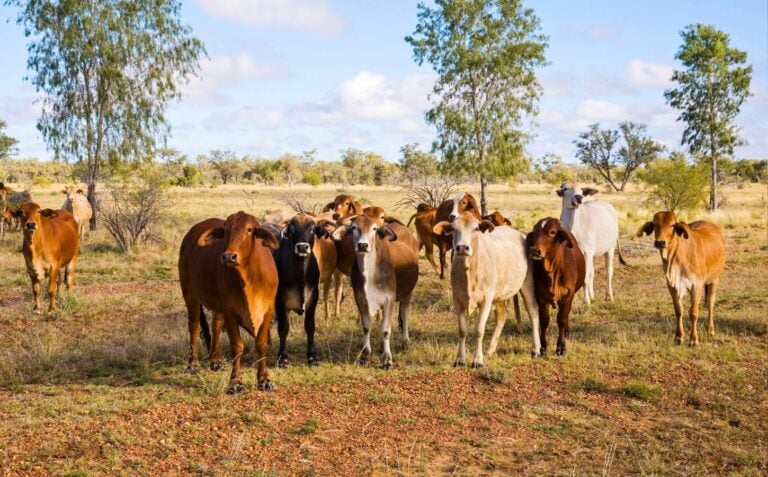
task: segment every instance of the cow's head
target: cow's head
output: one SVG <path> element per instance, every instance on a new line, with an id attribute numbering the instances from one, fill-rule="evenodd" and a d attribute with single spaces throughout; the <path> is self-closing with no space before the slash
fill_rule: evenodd
<path id="1" fill-rule="evenodd" d="M 526 241 L 529 247 L 529 256 L 535 260 L 540 260 L 549 255 L 552 250 L 561 245 L 573 248 L 574 244 L 570 235 L 561 225 L 559 219 L 548 217 L 537 222 L 533 229 L 526 237 Z"/>
<path id="2" fill-rule="evenodd" d="M 596 194 L 600 191 L 596 189 L 588 187 L 583 187 L 575 182 L 566 181 L 561 184 L 560 188 L 556 190 L 557 195 L 562 198 L 562 205 L 563 209 L 576 209 L 584 202 L 585 198 Z"/>
<path id="3" fill-rule="evenodd" d="M 637 236 L 648 235 L 654 233 L 655 238 L 654 247 L 658 249 L 663 259 L 667 257 L 670 250 L 674 249 L 679 238 L 685 239 L 689 239 L 689 226 L 683 222 L 678 222 L 674 212 L 668 211 L 661 211 L 654 214 L 653 221 L 647 222 L 637 231 Z"/>
<path id="4" fill-rule="evenodd" d="M 358 255 L 362 255 L 376 251 L 377 240 L 383 240 L 396 241 L 397 237 L 393 230 L 387 225 L 380 225 L 372 218 L 364 214 L 353 217 L 348 225 L 342 225 L 335 230 L 332 236 L 335 240 L 341 240 L 346 236 L 351 236 L 353 241 L 354 248 Z"/>
<path id="5" fill-rule="evenodd" d="M 459 192 L 454 198 L 452 208 L 449 217 L 449 221 L 452 222 L 456 220 L 462 213 L 468 211 L 479 214 L 478 210 L 479 210 L 476 200 L 471 194 L 464 192 Z"/>
<path id="6" fill-rule="evenodd" d="M 330 233 L 311 216 L 305 213 L 300 213 L 291 218 L 288 223 L 281 231 L 281 242 L 287 243 L 293 250 L 295 255 L 301 259 L 307 259 L 311 254 L 315 237 L 328 238 Z"/>
<path id="7" fill-rule="evenodd" d="M 73 204 L 77 195 L 84 195 L 84 190 L 77 188 L 73 185 L 71 185 L 60 191 L 66 196 L 66 200 L 71 204 Z"/>
<path id="8" fill-rule="evenodd" d="M 227 246 L 221 257 L 222 264 L 232 267 L 237 267 L 243 263 L 247 263 L 256 246 L 261 245 L 274 249 L 278 248 L 279 244 L 273 235 L 267 230 L 261 227 L 255 217 L 242 211 L 229 216 L 223 226 L 214 228 L 207 231 L 199 238 L 200 245 L 206 245 L 218 240 L 226 240 Z"/>
<path id="9" fill-rule="evenodd" d="M 333 220 L 338 220 L 343 217 L 353 214 L 357 214 L 362 213 L 362 210 L 358 210 L 356 202 L 352 196 L 344 194 L 341 194 L 336 196 L 333 202 L 328 203 L 323 209 L 323 212 L 333 212 Z"/>
<path id="10" fill-rule="evenodd" d="M 41 229 L 41 223 L 44 218 L 52 218 L 58 216 L 57 212 L 50 209 L 41 209 L 38 204 L 31 202 L 27 202 L 20 205 L 18 209 L 13 213 L 13 216 L 21 220 L 22 225 L 25 235 L 31 236 L 37 231 Z"/>
<path id="11" fill-rule="evenodd" d="M 452 222 L 442 221 L 433 226 L 433 233 L 440 235 L 451 235 L 453 243 L 453 253 L 458 257 L 471 257 L 477 245 L 477 233 L 489 233 L 493 231 L 495 227 L 491 222 L 486 220 L 480 221 L 470 212 L 463 212 L 459 217 Z"/>
<path id="12" fill-rule="evenodd" d="M 511 221 L 503 216 L 499 211 L 494 211 L 493 213 L 485 216 L 483 216 L 483 220 L 487 220 L 491 222 L 495 226 L 500 226 L 507 225 L 511 226 Z"/>

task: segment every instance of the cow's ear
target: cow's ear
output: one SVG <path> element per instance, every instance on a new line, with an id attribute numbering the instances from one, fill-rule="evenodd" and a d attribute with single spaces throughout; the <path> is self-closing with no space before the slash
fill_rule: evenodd
<path id="1" fill-rule="evenodd" d="M 687 225 L 683 222 L 677 222 L 674 226 L 674 230 L 677 235 L 687 239 L 689 238 L 689 234 L 687 229 Z"/>
<path id="2" fill-rule="evenodd" d="M 330 236 L 329 232 L 328 231 L 325 227 L 320 224 L 316 224 L 314 232 L 315 235 L 320 238 L 329 238 Z"/>
<path id="3" fill-rule="evenodd" d="M 54 218 L 58 216 L 58 212 L 52 209 L 46 208 L 48 209 L 44 209 L 41 211 L 41 215 L 48 218 Z"/>
<path id="4" fill-rule="evenodd" d="M 351 209 L 353 214 L 359 214 L 364 213 L 362 207 L 360 203 L 356 201 L 352 201 L 351 204 Z"/>
<path id="5" fill-rule="evenodd" d="M 559 188 L 554 192 L 560 197 L 563 197 L 564 192 L 562 188 L 563 187 Z"/>
<path id="6" fill-rule="evenodd" d="M 286 224 L 281 228 L 280 237 L 283 238 L 289 238 L 292 232 L 290 224 Z"/>
<path id="7" fill-rule="evenodd" d="M 526 242 L 529 246 L 533 246 L 533 239 L 534 237 L 533 232 L 529 232 L 526 236 L 525 240 Z"/>
<path id="8" fill-rule="evenodd" d="M 405 224 L 398 219 L 394 217 L 390 216 L 385 216 L 383 219 L 385 223 L 389 224 L 394 223 L 405 226 Z"/>
<path id="9" fill-rule="evenodd" d="M 494 224 L 491 222 L 487 220 L 483 220 L 479 225 L 479 230 L 484 233 L 488 233 L 492 232 L 495 228 Z"/>
<path id="10" fill-rule="evenodd" d="M 598 190 L 594 188 L 587 187 L 582 189 L 583 196 L 588 196 L 595 195 L 599 192 Z"/>
<path id="11" fill-rule="evenodd" d="M 331 211 L 334 208 L 335 204 L 334 202 L 330 202 L 323 207 L 322 212 L 323 213 Z"/>
<path id="12" fill-rule="evenodd" d="M 262 240 L 262 244 L 266 247 L 273 249 L 279 248 L 279 242 L 269 230 L 257 226 L 254 228 L 253 233 L 254 238 L 258 238 Z"/>
<path id="13" fill-rule="evenodd" d="M 568 248 L 573 248 L 573 243 L 571 237 L 563 230 L 561 229 L 557 232 L 556 237 L 559 243 L 565 243 Z"/>
<path id="14" fill-rule="evenodd" d="M 61 193 L 66 195 L 68 193 L 67 189 L 63 189 L 62 188 Z"/>
<path id="15" fill-rule="evenodd" d="M 511 226 L 512 225 L 511 221 L 507 218 L 505 218 L 504 221 L 505 225 Z"/>
<path id="16" fill-rule="evenodd" d="M 451 223 L 447 221 L 441 221 L 433 226 L 432 232 L 437 235 L 451 235 L 453 232 L 453 227 Z"/>
<path id="17" fill-rule="evenodd" d="M 77 189 L 76 192 L 78 194 L 84 194 L 84 191 L 81 189 Z"/>
<path id="18" fill-rule="evenodd" d="M 226 234 L 224 227 L 216 227 L 205 231 L 198 239 L 198 246 L 207 246 L 218 240 L 222 239 Z"/>
<path id="19" fill-rule="evenodd" d="M 654 230 L 654 223 L 652 222 L 646 222 L 644 225 L 639 228 L 636 234 L 637 237 L 641 237 L 644 235 L 650 235 Z"/>
<path id="20" fill-rule="evenodd" d="M 397 240 L 397 236 L 393 230 L 389 227 L 385 226 L 380 228 L 377 231 L 377 236 L 382 240 L 386 238 L 390 241 L 395 241 Z"/>
<path id="21" fill-rule="evenodd" d="M 337 227 L 331 235 L 331 238 L 336 241 L 339 241 L 343 239 L 351 230 L 351 228 L 347 225 L 342 225 L 338 227 Z"/>

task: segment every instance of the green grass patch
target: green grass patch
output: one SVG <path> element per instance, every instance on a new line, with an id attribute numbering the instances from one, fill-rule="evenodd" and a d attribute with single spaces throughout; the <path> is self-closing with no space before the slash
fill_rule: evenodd
<path id="1" fill-rule="evenodd" d="M 298 426 L 289 429 L 289 433 L 301 435 L 310 435 L 315 433 L 318 427 L 318 421 L 314 419 L 309 419 L 304 423 Z"/>

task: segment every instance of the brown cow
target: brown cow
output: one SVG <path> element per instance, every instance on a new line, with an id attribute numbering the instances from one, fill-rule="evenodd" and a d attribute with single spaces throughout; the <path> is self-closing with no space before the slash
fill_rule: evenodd
<path id="1" fill-rule="evenodd" d="M 220 357 L 218 353 L 218 339 L 221 329 L 225 327 L 229 338 L 233 361 L 228 394 L 244 391 L 240 373 L 240 360 L 244 347 L 239 330 L 240 325 L 254 337 L 258 363 L 258 380 L 257 389 L 267 391 L 274 388 L 268 376 L 266 358 L 269 330 L 273 316 L 278 282 L 277 269 L 269 248 L 278 248 L 278 243 L 274 236 L 259 224 L 253 216 L 240 211 L 224 220 L 216 218 L 208 219 L 193 226 L 182 240 L 179 257 L 179 279 L 188 314 L 188 325 L 190 336 L 190 353 L 187 370 L 195 374 L 198 369 L 197 338 L 202 328 L 211 356 L 213 369 L 220 367 Z M 213 342 L 209 344 L 210 336 L 203 311 L 203 306 L 213 312 Z"/>
<path id="2" fill-rule="evenodd" d="M 370 335 L 373 316 L 382 311 L 380 330 L 382 338 L 382 367 L 389 370 L 392 366 L 392 358 L 389 341 L 391 332 L 390 319 L 395 303 L 399 302 L 399 321 L 401 333 L 401 343 L 404 350 L 409 344 L 407 313 L 412 293 L 418 279 L 418 260 L 416 239 L 405 226 L 395 222 L 381 226 L 373 219 L 364 214 L 353 218 L 349 225 L 342 225 L 332 234 L 335 241 L 351 236 L 356 254 L 352 274 L 352 282 L 355 299 L 361 319 L 364 337 L 359 363 L 367 364 L 371 352 Z"/>
<path id="3" fill-rule="evenodd" d="M 362 213 L 363 209 L 362 205 L 350 195 L 344 194 L 340 194 L 335 197 L 334 201 L 327 204 L 322 210 L 322 212 L 332 212 L 334 220 L 338 220 L 346 216 Z"/>
<path id="4" fill-rule="evenodd" d="M 56 311 L 56 300 L 60 270 L 64 268 L 64 282 L 68 291 L 74 287 L 74 274 L 79 248 L 79 240 L 77 232 L 77 225 L 71 213 L 61 210 L 41 209 L 37 203 L 29 202 L 21 205 L 15 215 L 23 220 L 24 237 L 22 249 L 26 264 L 27 270 L 31 280 L 35 304 L 34 311 L 39 314 L 42 308 L 41 297 L 41 283 L 45 278 L 49 278 L 49 312 Z"/>
<path id="5" fill-rule="evenodd" d="M 494 212 L 488 215 L 483 216 L 483 220 L 486 220 L 490 222 L 495 226 L 509 225 L 510 226 L 512 225 L 510 220 L 505 217 L 498 211 L 494 211 Z"/>
<path id="6" fill-rule="evenodd" d="M 586 265 L 584 256 L 573 234 L 566 228 L 562 227 L 558 219 L 549 217 L 538 221 L 526 238 L 529 247 L 529 255 L 534 261 L 534 276 L 537 302 L 539 307 L 539 316 L 541 339 L 541 356 L 545 355 L 547 347 L 547 330 L 550 319 L 549 312 L 550 306 L 555 306 L 559 309 L 557 313 L 558 335 L 556 354 L 562 356 L 566 354 L 566 338 L 569 333 L 569 315 L 575 293 L 584 285 Z"/>
<path id="7" fill-rule="evenodd" d="M 717 225 L 704 221 L 698 221 L 688 224 L 678 221 L 674 213 L 669 211 L 662 211 L 655 214 L 652 222 L 645 223 L 637 232 L 637 237 L 654 232 L 655 237 L 654 245 L 659 251 L 668 288 L 672 298 L 677 320 L 675 343 L 679 345 L 683 342 L 684 335 L 682 299 L 690 289 L 691 297 L 689 314 L 691 322 L 690 346 L 698 345 L 697 323 L 702 292 L 706 293 L 708 312 L 708 335 L 714 336 L 714 308 L 719 278 L 725 266 L 726 252 L 724 237 Z"/>
<path id="8" fill-rule="evenodd" d="M 436 241 L 435 235 L 433 234 L 432 229 L 435 222 L 436 209 L 428 204 L 420 204 L 417 208 L 417 212 L 411 216 L 408 222 L 408 228 L 415 219 L 416 235 L 419 249 L 424 248 L 425 253 L 425 257 L 436 273 L 440 273 L 434 259 L 434 248 Z"/>
<path id="9" fill-rule="evenodd" d="M 434 217 L 433 226 L 443 221 L 452 222 L 465 211 L 470 213 L 479 221 L 483 220 L 476 200 L 471 194 L 464 192 L 460 192 L 451 200 L 445 200 L 439 206 Z M 446 259 L 447 251 L 452 248 L 452 236 L 443 234 L 441 235 L 434 234 L 435 242 L 438 246 L 440 265 L 440 279 L 445 278 Z"/>
<path id="10" fill-rule="evenodd" d="M 69 185 L 62 192 L 66 197 L 61 209 L 72 213 L 78 225 L 78 231 L 80 240 L 82 241 L 87 226 L 93 214 L 93 210 L 82 189 L 78 189 L 73 185 Z"/>
<path id="11" fill-rule="evenodd" d="M 22 204 L 32 201 L 30 191 L 26 190 L 20 192 L 16 192 L 0 181 L 0 213 L 4 214 L 0 220 L 0 239 L 4 239 L 6 226 L 13 226 L 17 231 L 20 227 L 21 219 L 14 214 L 19 208 Z"/>

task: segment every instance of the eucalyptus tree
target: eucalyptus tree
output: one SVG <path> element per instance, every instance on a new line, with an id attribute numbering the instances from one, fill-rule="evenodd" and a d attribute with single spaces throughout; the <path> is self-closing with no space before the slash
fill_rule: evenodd
<path id="1" fill-rule="evenodd" d="M 18 7 L 17 20 L 30 40 L 28 44 L 30 80 L 43 96 L 43 110 L 37 126 L 57 158 L 87 162 L 88 198 L 94 209 L 90 228 L 95 228 L 98 205 L 96 186 L 100 176 L 100 167 L 107 161 L 139 160 L 151 156 L 157 143 L 164 141 L 170 130 L 165 114 L 167 103 L 181 96 L 181 87 L 189 76 L 198 73 L 200 55 L 205 55 L 204 45 L 180 19 L 181 3 L 177 0 L 4 0 L 5 5 Z"/>
<path id="2" fill-rule="evenodd" d="M 8 135 L 4 131 L 7 126 L 4 120 L 0 119 L 0 159 L 6 158 L 16 154 L 17 150 L 16 148 L 18 141 L 14 138 Z"/>
<path id="3" fill-rule="evenodd" d="M 664 95 L 668 104 L 681 111 L 678 120 L 687 123 L 681 142 L 693 156 L 707 158 L 710 168 L 710 192 L 709 205 L 711 210 L 717 210 L 717 181 L 718 159 L 733 155 L 734 147 L 745 144 L 735 120 L 745 99 L 751 95 L 749 91 L 753 67 L 747 64 L 747 53 L 730 46 L 730 36 L 712 25 L 694 24 L 681 31 L 683 42 L 675 56 L 686 69 L 674 71 L 671 80 L 678 83 L 675 88 L 665 91 Z"/>
<path id="4" fill-rule="evenodd" d="M 414 33 L 404 39 L 412 46 L 414 59 L 417 64 L 429 63 L 438 75 L 432 91 L 433 106 L 426 114 L 426 120 L 437 128 L 437 136 L 432 149 L 441 153 L 443 170 L 451 174 L 479 176 L 481 184 L 481 206 L 483 214 L 487 213 L 487 184 L 490 177 L 508 177 L 529 166 L 523 151 L 530 136 L 523 130 L 524 120 L 538 113 L 537 102 L 542 90 L 535 73 L 536 68 L 546 65 L 545 52 L 548 38 L 540 32 L 540 21 L 532 9 L 524 6 L 521 0 L 434 0 L 434 8 L 419 2 L 417 23 Z"/>

